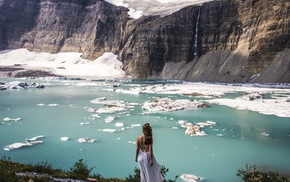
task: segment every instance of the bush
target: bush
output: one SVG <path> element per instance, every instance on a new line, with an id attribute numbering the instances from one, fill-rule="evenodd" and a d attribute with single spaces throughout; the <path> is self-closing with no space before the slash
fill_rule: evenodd
<path id="1" fill-rule="evenodd" d="M 130 175 L 124 179 L 126 179 L 126 181 L 131 182 L 140 182 L 140 169 L 136 167 L 135 167 L 134 171 L 134 175 Z M 163 165 L 159 165 L 161 174 L 163 177 L 165 179 L 166 173 L 170 170 L 167 168 Z M 175 176 L 175 180 L 164 180 L 166 182 L 175 182 L 178 177 L 178 176 L 179 175 Z"/>
<path id="2" fill-rule="evenodd" d="M 70 170 L 70 177 L 74 179 L 79 179 L 86 180 L 89 176 L 91 172 L 94 168 L 95 167 L 89 168 L 88 166 L 85 161 L 84 163 L 83 160 L 84 159 L 79 159 Z"/>
<path id="3" fill-rule="evenodd" d="M 279 173 L 270 171 L 271 172 L 265 172 L 257 171 L 256 166 L 250 166 L 246 165 L 246 169 L 239 169 L 237 173 L 237 176 L 241 177 L 244 181 L 245 182 L 290 182 L 289 177 L 287 180 L 287 177 L 283 176 L 282 177 Z"/>

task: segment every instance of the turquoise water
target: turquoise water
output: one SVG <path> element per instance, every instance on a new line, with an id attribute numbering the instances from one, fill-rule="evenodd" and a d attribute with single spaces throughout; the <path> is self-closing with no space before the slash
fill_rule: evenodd
<path id="1" fill-rule="evenodd" d="M 205 177 L 207 182 L 242 181 L 235 175 L 238 169 L 245 168 L 246 164 L 253 165 L 266 169 L 289 172 L 290 166 L 289 160 L 290 148 L 290 119 L 256 113 L 249 111 L 242 111 L 223 106 L 213 105 L 209 108 L 165 113 L 143 114 L 140 104 L 122 113 L 104 114 L 99 114 L 99 119 L 85 109 L 89 107 L 99 108 L 103 106 L 90 103 L 91 100 L 101 97 L 105 97 L 109 100 L 120 100 L 141 104 L 145 101 L 152 99 L 156 94 L 141 94 L 137 95 L 115 92 L 105 89 L 112 89 L 111 83 L 80 81 L 62 81 L 24 80 L 30 83 L 35 81 L 46 84 L 46 89 L 6 90 L 0 92 L 0 147 L 17 142 L 23 142 L 27 139 L 40 135 L 45 135 L 41 139 L 44 143 L 30 147 L 22 148 L 10 151 L 0 150 L 0 156 L 10 157 L 14 161 L 35 164 L 46 161 L 55 167 L 67 170 L 79 159 L 84 159 L 90 167 L 95 166 L 93 173 L 98 173 L 105 177 L 118 177 L 123 178 L 133 173 L 133 168 L 138 165 L 135 162 L 135 141 L 137 136 L 141 134 L 141 127 L 131 127 L 132 124 L 143 124 L 149 121 L 153 127 L 154 141 L 154 151 L 157 161 L 170 169 L 166 178 L 173 178 L 184 173 L 193 174 Z M 192 122 L 217 121 L 217 126 L 202 129 L 209 135 L 204 137 L 191 137 L 184 134 L 185 130 L 178 125 L 177 120 L 186 120 Z M 139 86 L 139 84 L 155 84 L 155 81 L 142 81 L 133 83 L 121 83 L 121 88 L 126 89 Z M 99 131 L 103 129 L 119 129 L 123 127 L 116 127 L 115 123 L 124 123 L 124 129 L 114 133 Z M 97 139 L 95 143 L 78 143 L 77 139 L 87 137 Z M 6 117 L 13 118 L 22 118 L 17 122 L 8 123 L 1 120 Z M 105 117 L 114 116 L 115 120 L 110 123 L 105 123 Z M 77 86 L 77 83 L 84 83 L 100 84 L 98 85 Z M 233 93 L 225 96 L 232 98 L 240 93 Z M 173 98 L 187 98 L 179 95 L 169 95 Z M 69 141 L 61 141 L 60 137 L 69 137 Z M 267 136 L 261 136 L 262 131 L 270 134 Z M 83 122 L 89 122 L 89 125 L 79 125 Z M 50 104 L 57 104 L 57 106 L 47 106 Z M 171 129 L 176 126 L 180 129 Z M 158 95 L 163 97 L 167 95 Z"/>

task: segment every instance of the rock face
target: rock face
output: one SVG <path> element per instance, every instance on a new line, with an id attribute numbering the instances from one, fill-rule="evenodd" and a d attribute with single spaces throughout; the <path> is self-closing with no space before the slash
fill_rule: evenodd
<path id="1" fill-rule="evenodd" d="M 128 17 L 126 8 L 117 7 L 102 0 L 29 0 L 25 1 L 21 0 L 0 0 L 0 49 L 6 49 L 8 48 L 13 49 L 23 47 L 35 51 L 41 51 L 54 53 L 61 52 L 82 52 L 86 58 L 97 58 L 105 52 L 117 52 L 119 47 L 119 34 L 122 27 L 122 17 Z"/>
<path id="2" fill-rule="evenodd" d="M 144 16 L 136 20 L 128 17 L 128 9 L 112 5 L 102 0 L 19 0 L 0 0 L 0 50 L 7 49 L 25 48 L 35 51 L 41 51 L 54 53 L 62 51 L 82 52 L 85 58 L 94 59 L 108 51 L 118 54 L 119 60 L 123 62 L 125 72 L 135 78 L 149 78 L 178 79 L 196 81 L 241 82 L 290 82 L 290 2 L 286 0 L 222 0 L 209 2 L 199 5 L 186 7 L 170 15 L 164 17 L 152 16 Z"/>

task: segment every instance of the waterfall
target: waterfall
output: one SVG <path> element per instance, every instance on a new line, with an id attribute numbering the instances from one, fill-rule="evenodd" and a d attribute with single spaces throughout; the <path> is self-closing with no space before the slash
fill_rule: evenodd
<path id="1" fill-rule="evenodd" d="M 200 17 L 201 11 L 201 7 L 199 7 L 198 14 L 196 21 L 195 37 L 194 42 L 194 57 L 196 57 L 198 53 L 198 46 L 197 48 L 198 40 L 198 32 L 199 28 L 198 30 L 199 26 Z"/>

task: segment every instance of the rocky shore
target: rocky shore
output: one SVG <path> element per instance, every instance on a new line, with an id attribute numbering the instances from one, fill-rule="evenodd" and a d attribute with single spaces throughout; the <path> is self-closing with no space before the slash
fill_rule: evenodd
<path id="1" fill-rule="evenodd" d="M 7 77 L 21 78 L 22 77 L 59 77 L 59 75 L 56 75 L 49 71 L 39 70 L 28 69 L 24 67 L 18 66 L 1 66 L 0 69 L 0 78 Z"/>
<path id="2" fill-rule="evenodd" d="M 29 84 L 25 82 L 15 81 L 11 82 L 0 82 L 0 90 L 15 89 L 21 89 L 36 88 L 45 88 L 45 86 L 41 84 L 33 82 L 34 83 Z"/>

